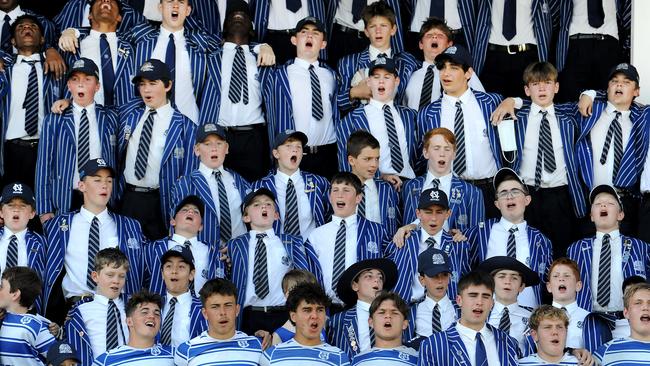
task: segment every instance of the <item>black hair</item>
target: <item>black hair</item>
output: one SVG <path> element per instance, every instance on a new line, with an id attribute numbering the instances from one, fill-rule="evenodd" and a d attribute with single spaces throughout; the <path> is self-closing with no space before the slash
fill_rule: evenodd
<path id="1" fill-rule="evenodd" d="M 364 130 L 357 130 L 350 135 L 347 142 L 347 155 L 355 158 L 359 156 L 361 152 L 364 148 L 369 147 L 372 149 L 379 149 L 380 147 L 379 141 L 369 132 Z"/>
<path id="2" fill-rule="evenodd" d="M 146 303 L 152 303 L 157 305 L 162 312 L 163 304 L 162 298 L 158 293 L 153 293 L 145 289 L 143 289 L 138 292 L 132 294 L 126 304 L 125 311 L 126 316 L 128 317 L 137 309 L 138 305 Z"/>
<path id="3" fill-rule="evenodd" d="M 206 282 L 203 286 L 199 292 L 200 299 L 204 307 L 208 298 L 214 295 L 233 296 L 237 299 L 238 295 L 238 291 L 236 286 L 230 281 L 225 279 L 219 278 L 215 278 Z"/>
<path id="4" fill-rule="evenodd" d="M 9 292 L 13 293 L 20 289 L 20 296 L 19 303 L 21 306 L 29 309 L 34 303 L 37 297 L 41 294 L 42 288 L 42 283 L 37 272 L 28 267 L 20 266 L 6 268 L 2 275 L 2 279 L 6 280 L 9 284 Z"/>
<path id="5" fill-rule="evenodd" d="M 334 175 L 331 180 L 331 185 L 338 184 L 346 184 L 351 186 L 354 188 L 357 195 L 363 193 L 363 186 L 360 180 L 357 176 L 352 173 L 348 172 L 339 172 Z"/>

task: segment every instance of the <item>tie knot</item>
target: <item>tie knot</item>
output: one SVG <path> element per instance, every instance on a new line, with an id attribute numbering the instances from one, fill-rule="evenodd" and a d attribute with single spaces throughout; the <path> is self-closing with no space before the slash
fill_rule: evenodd
<path id="1" fill-rule="evenodd" d="M 475 339 L 477 340 L 475 341 L 482 341 L 481 333 L 479 332 L 477 332 L 476 335 Z"/>
<path id="2" fill-rule="evenodd" d="M 217 170 L 218 171 L 213 171 L 213 175 L 217 178 L 221 178 L 222 174 L 221 175 L 221 171 Z"/>
<path id="3" fill-rule="evenodd" d="M 175 34 L 171 33 L 169 35 L 169 40 L 173 42 L 174 40 L 174 35 Z"/>
<path id="4" fill-rule="evenodd" d="M 385 104 L 382 108 L 382 109 L 386 114 L 386 112 L 390 113 L 391 111 L 391 107 L 387 104 Z"/>
<path id="5" fill-rule="evenodd" d="M 191 246 L 191 242 L 188 240 L 187 240 L 182 244 L 186 247 L 190 247 Z"/>
<path id="6" fill-rule="evenodd" d="M 101 39 L 106 39 L 107 37 L 108 36 L 104 33 L 101 33 L 100 36 Z"/>
<path id="7" fill-rule="evenodd" d="M 377 58 L 387 58 L 387 54 L 385 53 L 381 53 L 377 55 Z"/>
<path id="8" fill-rule="evenodd" d="M 463 103 L 459 100 L 458 99 L 455 103 L 455 107 L 457 108 L 461 108 L 462 104 Z"/>
<path id="9" fill-rule="evenodd" d="M 314 69 L 314 65 L 310 64 L 308 69 L 311 71 L 315 70 Z"/>
<path id="10" fill-rule="evenodd" d="M 83 108 L 81 112 L 82 117 L 83 116 L 87 115 L 87 112 L 86 108 Z"/>
<path id="11" fill-rule="evenodd" d="M 7 13 L 4 17 L 4 21 L 7 22 L 8 22 L 12 19 L 11 18 Z"/>
<path id="12" fill-rule="evenodd" d="M 115 304 L 114 300 L 110 299 L 109 298 L 108 303 L 109 307 L 114 307 L 115 305 Z"/>
<path id="13" fill-rule="evenodd" d="M 10 238 L 10 241 L 16 241 L 17 239 L 16 235 L 12 235 Z"/>
<path id="14" fill-rule="evenodd" d="M 621 118 L 622 113 L 619 111 L 615 111 L 615 120 L 619 120 L 620 116 Z"/>
<path id="15" fill-rule="evenodd" d="M 172 305 L 172 306 L 176 304 L 177 303 L 177 299 L 176 297 L 172 297 L 170 300 L 170 305 Z"/>
<path id="16" fill-rule="evenodd" d="M 511 234 L 513 234 L 518 231 L 518 228 L 515 226 L 514 226 L 507 231 Z"/>
<path id="17" fill-rule="evenodd" d="M 345 226 L 346 224 L 345 220 L 343 219 L 342 218 L 340 225 L 341 226 Z"/>
<path id="18" fill-rule="evenodd" d="M 566 307 L 561 307 L 561 310 L 565 312 L 569 312 L 568 311 Z"/>
<path id="19" fill-rule="evenodd" d="M 611 238 L 612 237 L 608 234 L 605 234 L 603 237 L 602 241 L 605 243 L 609 243 L 609 242 Z"/>
<path id="20" fill-rule="evenodd" d="M 263 240 L 266 236 L 267 238 L 267 234 L 265 233 L 258 233 L 260 234 L 256 234 L 256 239 L 259 240 Z"/>
<path id="21" fill-rule="evenodd" d="M 508 307 L 504 307 L 503 314 L 508 314 L 509 312 L 509 311 Z"/>
<path id="22" fill-rule="evenodd" d="M 538 113 L 542 114 L 542 117 L 543 119 L 547 117 L 548 111 L 540 110 L 540 112 Z"/>
<path id="23" fill-rule="evenodd" d="M 99 219 L 95 216 L 94 218 L 93 216 L 93 220 L 92 218 L 91 224 L 95 225 L 99 225 Z"/>
<path id="24" fill-rule="evenodd" d="M 26 63 L 30 66 L 34 66 L 37 61 L 35 60 L 28 60 L 24 59 L 23 58 L 22 63 Z"/>
<path id="25" fill-rule="evenodd" d="M 157 112 L 156 109 L 152 109 L 154 108 L 150 109 L 149 110 L 149 115 L 153 115 L 155 116 Z"/>

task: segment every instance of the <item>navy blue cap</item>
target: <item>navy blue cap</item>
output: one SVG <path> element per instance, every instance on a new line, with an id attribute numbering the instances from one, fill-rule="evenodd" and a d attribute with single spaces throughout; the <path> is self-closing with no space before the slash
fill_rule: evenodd
<path id="1" fill-rule="evenodd" d="M 304 27 L 304 26 L 309 24 L 313 25 L 321 32 L 325 34 L 326 33 L 326 29 L 323 23 L 318 19 L 312 16 L 308 16 L 300 20 L 297 24 L 294 30 L 294 34 L 296 34 L 301 31 Z"/>
<path id="2" fill-rule="evenodd" d="M 276 135 L 273 148 L 276 149 L 286 141 L 290 138 L 296 138 L 302 142 L 303 148 L 307 144 L 308 140 L 307 136 L 302 132 L 294 130 L 286 130 Z"/>
<path id="3" fill-rule="evenodd" d="M 336 291 L 338 296 L 346 305 L 350 306 L 356 303 L 357 299 L 357 295 L 352 289 L 352 282 L 357 280 L 359 275 L 366 270 L 376 269 L 383 273 L 383 290 L 391 290 L 396 284 L 398 277 L 397 267 L 392 260 L 383 258 L 363 260 L 350 266 L 342 273 L 337 285 Z"/>
<path id="4" fill-rule="evenodd" d="M 420 195 L 417 209 L 423 209 L 428 208 L 434 205 L 449 209 L 448 198 L 445 192 L 436 188 L 431 189 L 424 190 Z"/>
<path id="5" fill-rule="evenodd" d="M 370 76 L 377 69 L 383 69 L 390 73 L 391 73 L 397 76 L 398 75 L 396 65 L 394 59 L 386 57 L 380 56 L 370 63 L 369 72 Z"/>
<path id="6" fill-rule="evenodd" d="M 526 287 L 534 286 L 540 283 L 540 279 L 537 273 L 532 270 L 523 263 L 512 257 L 504 256 L 495 256 L 487 259 L 480 263 L 477 269 L 484 271 L 493 275 L 496 271 L 503 270 L 510 270 L 519 272 Z"/>
<path id="7" fill-rule="evenodd" d="M 139 83 L 141 79 L 154 80 L 160 80 L 167 81 L 171 80 L 169 69 L 167 65 L 163 62 L 157 59 L 151 59 L 144 62 L 140 67 L 136 75 L 131 81 L 135 84 Z"/>
<path id="8" fill-rule="evenodd" d="M 424 273 L 427 277 L 432 277 L 445 272 L 451 273 L 451 269 L 449 256 L 443 251 L 432 246 L 431 247 L 422 252 L 418 257 L 418 273 Z"/>
<path id="9" fill-rule="evenodd" d="M 35 198 L 32 189 L 28 186 L 19 182 L 16 182 L 5 185 L 2 191 L 2 195 L 0 198 L 0 203 L 5 204 L 9 203 L 13 198 L 20 198 L 33 207 L 35 207 Z"/>
<path id="10" fill-rule="evenodd" d="M 456 45 L 448 47 L 443 53 L 438 55 L 435 59 L 435 63 L 449 61 L 455 64 L 457 64 L 471 67 L 473 63 L 471 56 L 468 50 L 464 46 L 460 45 Z"/>
<path id="11" fill-rule="evenodd" d="M 102 169 L 106 169 L 110 171 L 111 177 L 115 177 L 115 170 L 109 165 L 106 162 L 103 158 L 98 158 L 96 159 L 91 159 L 80 169 L 79 174 L 80 180 L 82 180 L 88 176 L 92 176 Z"/>
<path id="12" fill-rule="evenodd" d="M 188 246 L 182 245 L 177 245 L 166 251 L 162 256 L 160 262 L 162 268 L 169 258 L 174 257 L 178 257 L 182 259 L 186 263 L 190 265 L 192 269 L 195 269 L 194 259 L 191 250 Z"/>
<path id="13" fill-rule="evenodd" d="M 493 187 L 496 193 L 499 185 L 504 181 L 506 177 L 510 176 L 514 177 L 526 190 L 526 186 L 523 180 L 515 171 L 510 168 L 504 167 L 499 170 L 496 174 L 493 179 Z"/>
<path id="14" fill-rule="evenodd" d="M 66 360 L 73 360 L 79 363 L 81 362 L 76 352 L 69 343 L 62 341 L 57 341 L 51 345 L 48 351 L 46 360 L 48 365 L 59 366 Z"/>
<path id="15" fill-rule="evenodd" d="M 255 197 L 262 195 L 268 196 L 269 197 L 273 200 L 275 200 L 275 196 L 273 192 L 266 188 L 260 188 L 255 190 L 248 193 L 244 198 L 242 202 L 242 213 L 244 212 L 245 208 L 249 206 Z"/>
<path id="16" fill-rule="evenodd" d="M 196 134 L 196 143 L 200 143 L 204 141 L 209 135 L 215 135 L 227 141 L 226 133 L 225 129 L 221 126 L 217 124 L 213 123 L 207 123 L 198 127 Z"/>
<path id="17" fill-rule="evenodd" d="M 203 200 L 199 197 L 195 195 L 188 195 L 181 201 L 176 205 L 174 213 L 174 217 L 185 205 L 190 204 L 195 205 L 198 209 L 201 216 L 203 219 L 204 214 L 204 210 L 205 206 Z"/>
<path id="18" fill-rule="evenodd" d="M 88 58 L 82 57 L 74 62 L 68 74 L 68 80 L 74 73 L 79 72 L 83 73 L 87 75 L 94 76 L 99 80 L 99 71 L 97 65 L 92 60 Z"/>
<path id="19" fill-rule="evenodd" d="M 622 210 L 623 210 L 623 206 L 621 198 L 615 188 L 610 185 L 605 184 L 601 184 L 593 188 L 589 195 L 590 203 L 592 205 L 597 195 L 601 193 L 607 193 L 615 197 L 621 209 Z"/>
<path id="20" fill-rule="evenodd" d="M 609 75 L 609 79 L 620 73 L 626 76 L 630 80 L 635 81 L 639 85 L 639 74 L 635 66 L 631 64 L 627 63 L 621 63 L 613 67 Z"/>

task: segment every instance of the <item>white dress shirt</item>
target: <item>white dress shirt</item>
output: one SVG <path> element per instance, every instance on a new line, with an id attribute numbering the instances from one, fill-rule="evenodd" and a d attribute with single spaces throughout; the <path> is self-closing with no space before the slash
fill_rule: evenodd
<path id="1" fill-rule="evenodd" d="M 593 127 L 590 132 L 590 138 L 592 149 L 593 173 L 593 187 L 589 187 L 590 189 L 602 184 L 613 185 L 614 158 L 615 152 L 613 138 L 609 148 L 605 164 L 600 164 L 600 159 L 609 127 L 615 116 L 616 109 L 613 104 L 607 101 L 607 107 Z M 622 130 L 622 137 L 623 153 L 627 149 L 627 145 L 629 140 L 633 124 L 630 118 L 630 110 L 621 112 L 619 120 Z"/>
<path id="2" fill-rule="evenodd" d="M 149 108 L 145 108 L 145 111 L 139 121 L 131 135 L 127 146 L 126 161 L 126 167 L 124 173 L 126 183 L 141 187 L 159 188 L 159 176 L 162 163 L 162 158 L 167 135 L 167 131 L 169 128 L 174 110 L 168 102 L 167 104 L 157 109 L 154 118 L 154 122 L 145 175 L 142 179 L 138 180 L 135 175 L 135 165 L 139 146 L 140 138 L 144 124 L 149 114 Z"/>
<path id="3" fill-rule="evenodd" d="M 184 246 L 185 241 L 190 241 L 190 247 L 194 260 L 195 267 L 194 286 L 197 292 L 202 288 L 205 283 L 209 280 L 208 275 L 209 268 L 210 248 L 204 243 L 198 240 L 196 236 L 191 238 L 186 238 L 177 234 L 173 234 L 171 240 L 168 241 L 168 250 L 173 248 L 178 245 Z"/>
<path id="4" fill-rule="evenodd" d="M 270 5 L 267 30 L 281 30 L 294 29 L 297 23 L 302 19 L 309 16 L 309 5 L 308 0 L 301 0 L 302 5 L 300 9 L 295 12 L 295 13 L 287 9 L 285 0 L 269 0 Z"/>
<path id="5" fill-rule="evenodd" d="M 77 158 L 78 160 L 78 156 L 80 129 L 82 110 L 85 109 L 89 124 L 89 147 L 90 159 L 102 158 L 102 154 L 100 132 L 96 116 L 95 106 L 94 102 L 86 107 L 82 107 L 74 102 L 72 104 L 72 109 L 75 126 L 75 134 L 77 141 Z M 78 189 L 78 184 L 80 179 L 79 174 L 79 170 L 81 168 L 77 159 L 77 165 L 78 169 L 73 169 L 74 175 L 72 189 Z"/>
<path id="6" fill-rule="evenodd" d="M 345 219 L 346 231 L 345 269 L 357 262 L 357 216 L 355 214 L 348 217 L 343 218 L 333 215 L 331 221 L 315 229 L 307 239 L 313 247 L 315 251 L 323 271 L 323 277 L 324 287 L 327 293 L 333 300 L 336 304 L 342 304 L 342 302 L 338 297 L 335 290 L 332 285 L 336 237 L 338 231 L 341 224 L 341 220 Z"/>
<path id="7" fill-rule="evenodd" d="M 6 269 L 6 264 L 8 248 L 10 241 L 11 237 L 15 235 L 17 239 L 18 257 L 17 266 L 28 266 L 28 262 L 26 242 L 26 237 L 27 229 L 24 229 L 19 232 L 14 233 L 6 226 L 4 226 L 4 232 L 2 237 L 0 240 L 0 262 L 2 265 L 2 270 Z"/>
<path id="8" fill-rule="evenodd" d="M 573 0 L 573 9 L 571 22 L 569 28 L 569 35 L 582 34 L 606 34 L 618 39 L 618 34 L 616 0 L 603 0 L 604 22 L 599 28 L 590 27 L 588 19 L 588 0 Z"/>
<path id="9" fill-rule="evenodd" d="M 360 350 L 362 352 L 368 350 L 372 347 L 370 335 L 370 327 L 368 323 L 369 316 L 370 304 L 357 299 L 356 310 L 357 308 L 357 325 L 359 333 L 358 338 Z"/>
<path id="10" fill-rule="evenodd" d="M 87 334 L 89 338 L 93 355 L 100 355 L 107 351 L 106 344 L 108 305 L 109 299 L 103 295 L 95 294 L 93 301 L 86 302 L 78 306 L 79 311 L 83 319 Z M 126 322 L 125 305 L 119 297 L 113 300 L 120 314 L 120 322 L 118 325 L 118 345 L 123 345 L 128 342 L 129 332 Z M 121 325 L 121 332 L 119 328 Z"/>
<path id="11" fill-rule="evenodd" d="M 379 193 L 375 182 L 372 178 L 365 181 L 363 190 L 365 198 L 365 218 L 370 221 L 381 224 L 382 222 L 380 206 L 379 197 Z"/>
<path id="12" fill-rule="evenodd" d="M 90 59 L 96 64 L 99 69 L 99 74 L 100 86 L 99 91 L 95 94 L 94 99 L 96 103 L 104 105 L 104 91 L 103 87 L 104 81 L 103 81 L 101 53 L 100 42 L 100 37 L 102 33 L 91 29 L 89 35 L 80 42 L 79 49 L 81 57 L 85 57 Z M 106 32 L 106 38 L 110 48 L 113 67 L 113 71 L 117 71 L 118 40 L 115 32 Z"/>
<path id="13" fill-rule="evenodd" d="M 596 237 L 593 242 L 593 255 L 591 273 L 591 291 L 593 302 L 593 311 L 623 311 L 623 298 L 622 285 L 624 278 L 623 270 L 622 254 L 623 250 L 620 233 L 617 229 L 609 233 L 610 237 L 611 261 L 610 282 L 610 300 L 608 306 L 604 308 L 597 303 L 598 287 L 600 259 L 600 255 L 603 237 L 606 233 L 600 232 L 596 232 Z"/>
<path id="14" fill-rule="evenodd" d="M 416 271 L 413 275 L 412 293 L 411 302 L 421 300 L 425 295 L 425 288 L 420 284 L 419 277 L 419 273 Z M 418 255 L 425 251 L 428 247 L 425 241 L 431 237 L 424 229 L 420 229 L 420 242 L 418 248 Z M 441 245 L 442 237 L 443 230 L 441 230 L 433 236 L 436 244 L 433 246 L 437 249 L 441 249 Z"/>
<path id="15" fill-rule="evenodd" d="M 485 325 L 479 332 L 464 326 L 460 322 L 456 324 L 456 328 L 464 345 L 470 360 L 471 366 L 477 366 L 475 362 L 476 360 L 476 334 L 480 332 L 486 351 L 489 366 L 499 366 L 501 365 L 498 352 L 494 352 L 497 348 L 496 342 L 494 336 L 490 330 Z"/>
<path id="16" fill-rule="evenodd" d="M 461 177 L 464 179 L 482 179 L 492 177 L 497 173 L 497 167 L 490 146 L 490 142 L 487 129 L 488 125 L 485 120 L 481 109 L 471 89 L 468 89 L 465 93 L 458 98 L 443 94 L 441 106 L 441 126 L 454 132 L 454 124 L 456 109 L 456 101 L 460 100 L 463 112 L 465 141 L 466 170 Z"/>
<path id="17" fill-rule="evenodd" d="M 199 118 L 199 112 L 195 96 L 192 75 L 193 70 L 191 65 L 189 53 L 186 46 L 186 40 L 183 29 L 173 32 L 175 48 L 175 68 L 177 76 L 174 81 L 174 96 L 175 104 L 180 112 L 194 122 L 198 124 Z M 159 35 L 151 57 L 165 62 L 165 57 L 168 43 L 171 32 L 161 26 Z"/>
<path id="18" fill-rule="evenodd" d="M 255 265 L 255 251 L 257 243 L 256 235 L 263 233 L 252 230 L 249 233 L 248 258 L 248 273 L 244 306 L 283 306 L 286 301 L 282 287 L 282 279 L 286 273 L 292 268 L 292 262 L 281 239 L 277 236 L 272 228 L 262 232 L 267 234 L 267 237 L 263 239 L 266 247 L 267 259 L 267 272 L 269 288 L 269 294 L 263 299 L 259 298 L 255 292 L 255 286 L 253 280 Z"/>
<path id="19" fill-rule="evenodd" d="M 432 333 L 432 316 L 435 305 L 439 306 L 441 318 L 440 316 L 441 329 L 444 331 L 457 321 L 457 313 L 455 308 L 448 296 L 444 296 L 437 302 L 429 296 L 426 296 L 424 300 L 417 305 L 416 322 L 416 332 L 418 336 L 422 336 L 429 337 Z"/>
<path id="20" fill-rule="evenodd" d="M 264 115 L 262 109 L 262 98 L 260 82 L 258 76 L 257 58 L 248 45 L 241 45 L 244 55 L 246 70 L 248 93 L 248 104 L 245 105 L 242 97 L 238 103 L 233 103 L 229 97 L 229 93 L 237 44 L 230 42 L 225 42 L 222 48 L 221 73 L 221 104 L 219 112 L 219 125 L 226 127 L 246 126 L 265 122 Z"/>
<path id="21" fill-rule="evenodd" d="M 545 170 L 542 161 L 541 188 L 552 188 L 567 185 L 568 182 L 564 157 L 564 149 L 558 122 L 555 113 L 554 105 L 544 108 L 532 103 L 526 128 L 520 173 L 520 175 L 526 184 L 534 186 L 535 182 L 535 173 L 537 162 L 538 151 L 541 138 L 540 133 L 540 129 L 542 118 L 542 109 L 547 112 L 547 119 L 549 123 L 553 147 L 553 154 L 555 159 L 556 167 L 555 172 L 549 173 Z"/>
<path id="22" fill-rule="evenodd" d="M 62 281 L 62 287 L 65 298 L 86 294 L 93 293 L 95 289 L 91 289 L 87 287 L 88 250 L 88 240 L 90 228 L 93 218 L 97 217 L 99 221 L 99 236 L 100 244 L 99 249 L 112 248 L 119 247 L 116 224 L 106 209 L 97 215 L 95 215 L 83 207 L 81 207 L 79 212 L 73 216 L 72 221 L 69 227 L 70 232 L 68 244 L 65 251 L 64 264 L 66 273 Z"/>
<path id="23" fill-rule="evenodd" d="M 339 0 L 335 16 L 335 23 L 342 25 L 349 28 L 355 29 L 358 31 L 364 31 L 364 24 L 363 19 L 360 19 L 355 23 L 353 18 L 352 9 L 353 0 Z M 380 0 L 366 0 L 366 6 L 378 1 Z"/>
<path id="24" fill-rule="evenodd" d="M 409 153 L 404 125 L 399 112 L 393 102 L 384 103 L 371 99 L 369 103 L 364 108 L 371 133 L 380 142 L 380 156 L 379 169 L 382 174 L 394 174 L 411 179 L 415 178 L 415 174 L 410 164 Z M 390 106 L 398 139 L 403 165 L 403 169 L 398 172 L 393 168 L 392 164 L 389 138 L 383 109 L 384 105 Z"/>
<path id="25" fill-rule="evenodd" d="M 190 315 L 192 300 L 191 294 L 189 291 L 176 297 L 177 301 L 175 305 L 171 337 L 172 346 L 177 347 L 190 339 L 190 329 L 192 325 L 191 322 Z M 165 318 L 166 318 L 169 313 L 170 300 L 174 297 L 168 291 L 167 293 L 161 315 L 161 329 Z"/>
<path id="26" fill-rule="evenodd" d="M 530 268 L 530 245 L 527 233 L 527 225 L 526 221 L 516 224 L 511 223 L 502 216 L 500 221 L 492 226 L 489 238 L 487 250 L 486 259 L 496 256 L 507 256 L 507 243 L 509 235 L 508 231 L 515 225 L 518 230 L 514 233 L 516 244 L 516 259 Z M 518 297 L 518 303 L 525 306 L 535 308 L 539 305 L 537 302 L 534 289 L 531 287 L 526 287 L 522 293 Z"/>
<path id="27" fill-rule="evenodd" d="M 242 201 L 240 193 L 235 184 L 234 178 L 231 173 L 225 170 L 223 166 L 222 166 L 217 169 L 217 171 L 221 172 L 222 180 L 228 199 L 231 222 L 232 237 L 234 238 L 247 232 L 246 227 L 242 219 L 241 205 Z M 212 170 L 202 163 L 199 163 L 199 171 L 206 180 L 208 184 L 217 214 L 217 215 L 221 221 L 221 215 L 218 191 L 217 183 Z"/>
<path id="28" fill-rule="evenodd" d="M 489 43 L 501 45 L 537 44 L 533 28 L 532 9 L 532 0 L 516 0 L 516 34 L 511 40 L 507 40 L 503 35 L 502 31 L 505 0 L 493 0 L 491 10 L 491 27 Z M 549 6 L 545 5 L 546 12 L 550 12 Z"/>
<path id="29" fill-rule="evenodd" d="M 320 66 L 318 61 L 311 63 L 305 60 L 299 58 L 295 58 L 293 63 L 287 67 L 287 71 L 291 95 L 291 100 L 293 112 L 293 117 L 295 125 L 295 130 L 303 132 L 307 135 L 310 146 L 318 146 L 335 143 L 336 137 L 331 100 L 335 97 L 336 82 L 331 72 L 327 69 Z M 316 120 L 312 115 L 312 103 L 311 80 L 309 68 L 312 64 L 319 80 L 323 115 L 322 120 Z"/>
<path id="30" fill-rule="evenodd" d="M 15 63 L 12 68 L 11 79 L 11 98 L 9 112 L 9 120 L 5 137 L 5 140 L 36 138 L 40 135 L 40 133 L 45 112 L 43 89 L 43 69 L 40 55 L 36 53 L 28 57 L 18 55 Z M 38 109 L 38 129 L 36 136 L 28 136 L 25 130 L 25 123 L 26 111 L 23 107 L 27 90 L 31 66 L 22 60 L 29 61 L 34 60 L 39 61 L 34 64 L 36 71 L 38 83 L 38 94 L 39 98 Z"/>
<path id="31" fill-rule="evenodd" d="M 427 19 L 429 17 L 432 0 L 416 0 L 416 4 L 413 13 L 413 18 L 410 25 L 410 31 L 413 32 L 419 33 L 422 25 Z M 458 9 L 458 0 L 444 0 L 444 19 L 447 25 L 450 29 L 455 30 L 462 28 L 462 25 Z"/>
<path id="32" fill-rule="evenodd" d="M 567 331 L 566 346 L 571 348 L 578 349 L 584 348 L 583 329 L 583 325 L 584 319 L 590 312 L 578 306 L 577 302 L 574 301 L 572 304 L 564 305 L 554 302 L 551 304 L 556 308 L 565 309 L 569 319 L 569 325 Z"/>
<path id="33" fill-rule="evenodd" d="M 526 336 L 526 331 L 528 327 L 528 320 L 532 312 L 522 307 L 517 303 L 514 303 L 506 306 L 503 304 L 495 300 L 494 304 L 487 322 L 494 327 L 499 328 L 501 318 L 506 307 L 508 308 L 510 323 L 511 323 L 510 328 L 509 335 L 516 339 L 522 352 L 526 349 L 526 344 L 525 340 Z"/>
<path id="34" fill-rule="evenodd" d="M 284 221 L 286 209 L 286 189 L 289 178 L 292 180 L 296 192 L 298 207 L 299 224 L 301 236 L 304 238 L 308 237 L 309 235 L 315 227 L 315 223 L 313 219 L 312 211 L 308 196 L 306 192 L 307 188 L 301 175 L 300 170 L 298 170 L 289 176 L 278 170 L 275 176 L 274 180 L 276 188 L 278 205 L 281 221 Z"/>

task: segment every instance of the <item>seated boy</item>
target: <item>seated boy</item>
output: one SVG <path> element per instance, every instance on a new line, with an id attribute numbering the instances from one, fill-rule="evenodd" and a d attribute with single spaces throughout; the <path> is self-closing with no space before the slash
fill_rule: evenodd
<path id="1" fill-rule="evenodd" d="M 290 321 L 295 325 L 296 331 L 295 335 L 291 340 L 271 347 L 264 352 L 260 365 L 265 366 L 275 365 L 282 366 L 292 366 L 300 364 L 309 365 L 340 366 L 349 365 L 349 360 L 346 353 L 335 347 L 326 343 L 321 339 L 326 320 L 326 310 L 331 301 L 321 286 L 315 283 L 302 283 L 295 286 L 289 293 L 287 300 L 287 308 L 289 312 Z"/>
<path id="2" fill-rule="evenodd" d="M 140 292 L 133 294 L 126 304 L 126 321 L 129 331 L 129 338 L 128 343 L 100 355 L 94 361 L 93 366 L 126 365 L 145 364 L 165 366 L 174 366 L 172 346 L 157 344 L 156 339 L 161 326 L 161 310 L 162 300 L 159 294 L 150 293 L 146 289 Z"/>
<path id="3" fill-rule="evenodd" d="M 282 288 L 285 298 L 287 298 L 290 291 L 297 285 L 303 283 L 318 283 L 316 278 L 310 271 L 299 269 L 289 270 L 283 277 L 282 282 Z M 272 344 L 275 345 L 292 339 L 295 334 L 296 328 L 289 318 L 282 326 L 276 329 L 272 336 Z M 323 339 L 325 339 L 323 331 Z"/>
<path id="4" fill-rule="evenodd" d="M 129 329 L 127 328 L 124 304 L 120 296 L 125 284 L 126 275 L 129 268 L 129 263 L 126 255 L 116 248 L 107 248 L 98 252 L 95 261 L 95 269 L 92 273 L 92 279 L 96 284 L 96 292 L 93 298 L 86 298 L 80 301 L 71 309 L 65 324 L 65 330 L 69 342 L 79 353 L 83 365 L 91 365 L 95 357 L 127 343 L 129 338 Z"/>
<path id="5" fill-rule="evenodd" d="M 558 365 L 578 365 L 580 364 L 576 358 L 566 352 L 567 329 L 569 324 L 569 320 L 567 314 L 562 310 L 552 306 L 544 304 L 532 312 L 529 322 L 530 332 L 537 346 L 537 352 L 519 360 L 519 365 L 537 366 L 553 364 Z"/>
<path id="6" fill-rule="evenodd" d="M 5 312 L 0 330 L 0 359 L 2 364 L 13 365 L 42 365 L 48 353 L 48 349 L 55 343 L 55 339 L 48 329 L 48 325 L 38 317 L 28 313 L 34 302 L 41 292 L 41 282 L 38 274 L 33 270 L 27 267 L 12 267 L 4 270 L 2 274 L 2 282 L 0 286 L 0 308 Z"/>

